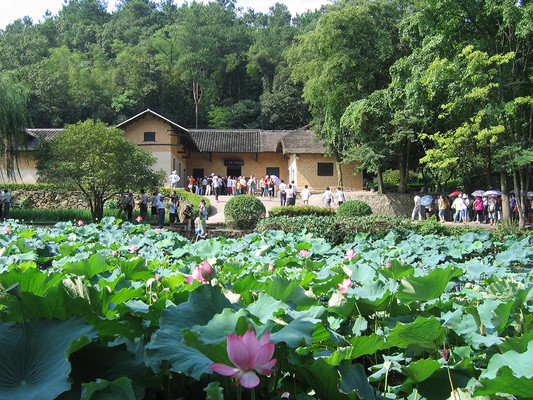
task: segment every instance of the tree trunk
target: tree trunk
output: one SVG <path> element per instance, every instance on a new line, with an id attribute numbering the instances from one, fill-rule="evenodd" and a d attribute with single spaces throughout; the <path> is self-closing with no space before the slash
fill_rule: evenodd
<path id="1" fill-rule="evenodd" d="M 526 217 L 524 212 L 525 208 L 526 193 L 524 190 L 525 186 L 524 177 L 524 167 L 519 167 L 519 170 L 514 170 L 513 175 L 514 187 L 517 206 L 519 217 L 519 221 L 518 226 L 520 230 L 525 230 Z"/>
<path id="2" fill-rule="evenodd" d="M 93 221 L 101 221 L 103 217 L 103 207 L 104 203 L 102 194 L 97 193 L 93 193 L 93 197 L 90 201 L 91 214 L 93 219 Z"/>
<path id="3" fill-rule="evenodd" d="M 382 174 L 383 172 L 382 167 L 378 167 L 377 173 L 378 189 L 378 193 L 380 194 L 384 194 L 384 188 Z"/>
<path id="4" fill-rule="evenodd" d="M 504 227 L 508 228 L 510 223 L 510 215 L 509 198 L 508 193 L 507 174 L 503 170 L 500 174 L 500 189 L 502 193 L 502 222 Z"/>
<path id="5" fill-rule="evenodd" d="M 404 157 L 400 157 L 399 166 L 399 171 L 400 177 L 398 191 L 400 193 L 405 193 L 407 192 L 408 176 L 408 168 L 407 164 L 403 158 Z"/>
<path id="6" fill-rule="evenodd" d="M 336 158 L 336 166 L 338 181 L 338 185 L 339 187 L 343 187 L 343 181 L 342 166 L 337 156 Z"/>

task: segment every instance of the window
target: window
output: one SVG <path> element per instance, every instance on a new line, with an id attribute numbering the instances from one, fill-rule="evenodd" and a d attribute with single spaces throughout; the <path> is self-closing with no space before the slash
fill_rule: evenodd
<path id="1" fill-rule="evenodd" d="M 144 141 L 146 142 L 153 141 L 151 142 L 156 141 L 155 138 L 155 132 L 144 132 Z"/>
<path id="2" fill-rule="evenodd" d="M 280 172 L 279 167 L 267 167 L 266 170 L 266 175 L 274 175 L 278 177 Z"/>
<path id="3" fill-rule="evenodd" d="M 196 178 L 203 178 L 204 176 L 204 169 L 195 169 L 197 168 L 193 169 L 193 177 Z"/>
<path id="4" fill-rule="evenodd" d="M 333 163 L 317 163 L 317 175 L 320 176 L 333 176 Z"/>

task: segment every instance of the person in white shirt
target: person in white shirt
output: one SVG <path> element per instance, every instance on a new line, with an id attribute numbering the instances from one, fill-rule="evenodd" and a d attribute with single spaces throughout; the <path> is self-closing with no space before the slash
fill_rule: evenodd
<path id="1" fill-rule="evenodd" d="M 414 198 L 414 207 L 412 213 L 411 220 L 414 222 L 416 216 L 418 215 L 419 219 L 419 221 L 422 221 L 423 217 L 422 213 L 421 198 L 419 194 L 417 193 Z"/>
<path id="2" fill-rule="evenodd" d="M 336 197 L 337 204 L 338 206 L 342 205 L 345 200 L 344 194 L 341 187 L 339 187 L 337 188 Z"/>
<path id="3" fill-rule="evenodd" d="M 156 204 L 158 213 L 158 218 L 157 222 L 159 228 L 163 228 L 164 227 L 165 213 L 165 208 L 164 195 L 159 192 L 157 195 L 157 200 Z"/>
<path id="4" fill-rule="evenodd" d="M 325 207 L 330 208 L 333 197 L 333 193 L 331 192 L 329 187 L 326 187 L 326 190 L 323 195 L 323 200 Z"/>
<path id="5" fill-rule="evenodd" d="M 292 185 L 290 183 L 286 191 L 286 205 L 291 206 L 291 205 L 295 205 L 295 202 L 294 193 L 292 189 Z"/>
<path id="6" fill-rule="evenodd" d="M 311 195 L 311 191 L 308 189 L 308 185 L 305 185 L 304 188 L 301 193 L 301 197 L 304 205 L 308 205 L 309 203 L 309 199 Z"/>
<path id="7" fill-rule="evenodd" d="M 170 187 L 173 188 L 177 188 L 178 184 L 178 183 L 180 180 L 180 178 L 176 170 L 173 170 L 169 177 Z"/>
<path id="8" fill-rule="evenodd" d="M 281 180 L 281 184 L 280 182 L 279 187 L 281 206 L 287 205 L 286 204 L 287 194 L 286 192 L 287 186 L 284 182 L 284 180 Z"/>

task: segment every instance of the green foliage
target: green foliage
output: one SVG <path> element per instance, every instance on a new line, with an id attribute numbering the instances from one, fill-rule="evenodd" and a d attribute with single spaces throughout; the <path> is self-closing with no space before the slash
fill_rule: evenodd
<path id="1" fill-rule="evenodd" d="M 288 216 L 300 216 L 304 215 L 321 216 L 335 215 L 336 212 L 333 208 L 325 207 L 304 205 L 302 206 L 287 206 L 273 207 L 268 211 L 269 217 Z"/>
<path id="2" fill-rule="evenodd" d="M 102 219 L 104 202 L 116 193 L 127 188 L 137 189 L 158 186 L 162 179 L 162 174 L 153 172 L 150 167 L 155 163 L 155 159 L 152 155 L 125 139 L 123 131 L 117 128 L 109 128 L 105 123 L 89 120 L 73 125 L 67 125 L 61 133 L 45 144 L 46 148 L 37 165 L 40 177 L 43 181 L 61 185 L 76 186 L 83 194 L 89 204 L 92 216 L 96 219 Z"/>
<path id="3" fill-rule="evenodd" d="M 33 228 L 11 221 L 0 226 L 2 247 L 0 262 L 0 344 L 4 354 L 0 368 L 0 397 L 19 399 L 75 398 L 83 390 L 83 398 L 160 398 L 171 392 L 190 398 L 235 398 L 239 389 L 209 368 L 212 363 L 230 364 L 226 336 L 253 330 L 258 338 L 268 334 L 273 344 L 276 374 L 260 377 L 255 392 L 257 400 L 273 400 L 279 397 L 269 389 L 278 384 L 288 388 L 295 398 L 309 397 L 310 390 L 327 399 L 365 398 L 376 399 L 385 396 L 405 400 L 416 397 L 437 398 L 451 391 L 447 368 L 462 399 L 478 396 L 528 397 L 531 389 L 533 336 L 530 331 L 531 281 L 530 261 L 533 251 L 529 238 L 508 237 L 506 241 L 494 242 L 487 231 L 465 233 L 460 238 L 392 231 L 381 235 L 357 234 L 346 244 L 336 247 L 312 234 L 269 231 L 251 234 L 236 240 L 221 238 L 191 243 L 175 233 L 107 218 L 99 223 L 79 226 L 64 222 L 48 228 Z M 208 259 L 216 277 L 208 283 L 192 273 Z M 449 354 L 446 363 L 441 356 L 444 344 Z"/>
<path id="4" fill-rule="evenodd" d="M 28 92 L 25 86 L 15 80 L 10 74 L 1 72 L 0 77 L 0 154 L 2 158 L 2 164 L 3 172 L 9 177 L 14 177 L 15 170 L 17 166 L 18 153 L 23 147 L 25 141 L 24 128 L 28 126 L 28 113 L 27 108 L 28 96 Z"/>
<path id="5" fill-rule="evenodd" d="M 178 190 L 167 188 L 161 188 L 160 191 L 168 199 L 175 190 L 177 195 L 180 200 L 181 205 L 187 204 L 191 204 L 193 206 L 193 210 L 198 210 L 201 200 L 204 200 L 208 211 L 210 210 L 210 200 L 207 198 L 185 190 Z"/>
<path id="6" fill-rule="evenodd" d="M 344 217 L 361 217 L 373 214 L 371 208 L 366 202 L 359 200 L 349 200 L 342 203 L 337 210 L 337 215 Z"/>
<path id="7" fill-rule="evenodd" d="M 382 175 L 384 185 L 385 184 L 394 185 L 398 185 L 400 181 L 400 172 L 397 170 L 393 170 L 389 169 L 389 170 L 384 171 Z M 410 182 L 417 181 L 418 179 L 418 174 L 412 171 L 409 171 L 409 180 Z"/>
<path id="8" fill-rule="evenodd" d="M 231 198 L 226 204 L 224 210 L 224 215 L 226 220 L 226 224 L 230 227 L 240 229 L 254 229 L 260 219 L 264 218 L 266 211 L 264 206 L 261 200 L 251 195 L 239 195 Z"/>
<path id="9" fill-rule="evenodd" d="M 297 216 L 295 217 L 283 216 L 269 218 L 259 221 L 256 230 L 258 232 L 263 232 L 267 230 L 281 230 L 285 232 L 305 232 L 317 237 L 323 238 L 327 241 L 334 244 L 348 243 L 356 237 L 358 233 L 365 232 L 377 233 L 384 232 L 389 229 L 403 224 L 403 219 L 398 217 L 393 217 L 373 216 L 353 218 L 354 217 L 326 216 L 321 217 L 309 216 Z"/>

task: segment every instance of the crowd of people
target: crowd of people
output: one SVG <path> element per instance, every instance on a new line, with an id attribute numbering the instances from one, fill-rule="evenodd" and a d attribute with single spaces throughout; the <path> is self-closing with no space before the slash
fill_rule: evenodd
<path id="1" fill-rule="evenodd" d="M 454 196 L 443 194 L 433 201 L 422 204 L 422 200 L 421 193 L 417 193 L 414 198 L 414 207 L 412 212 L 411 219 L 414 222 L 417 217 L 419 221 L 433 217 L 442 223 L 449 221 L 466 224 L 470 222 L 494 225 L 502 219 L 502 201 L 501 196 L 494 195 L 488 196 L 470 196 L 464 193 L 458 193 Z M 509 200 L 509 204 L 511 212 L 511 218 L 518 221 L 518 211 L 517 202 L 515 196 L 511 193 Z M 530 203 L 528 199 L 526 202 L 526 217 L 530 219 Z"/>
<path id="2" fill-rule="evenodd" d="M 295 205 L 298 192 L 294 179 L 288 184 L 274 176 L 265 175 L 267 176 L 256 178 L 253 174 L 249 177 L 241 176 L 219 176 L 213 173 L 202 178 L 187 177 L 187 190 L 202 196 L 207 196 L 214 195 L 218 203 L 218 196 L 223 195 L 233 196 L 243 194 L 254 195 L 269 198 L 271 201 L 279 195 L 280 205 L 283 206 Z M 331 207 L 336 203 L 339 207 L 345 200 L 344 193 L 339 186 L 334 194 L 328 186 L 322 196 L 322 202 L 325 207 Z M 308 205 L 311 194 L 311 192 L 306 184 L 300 194 L 303 205 Z"/>

